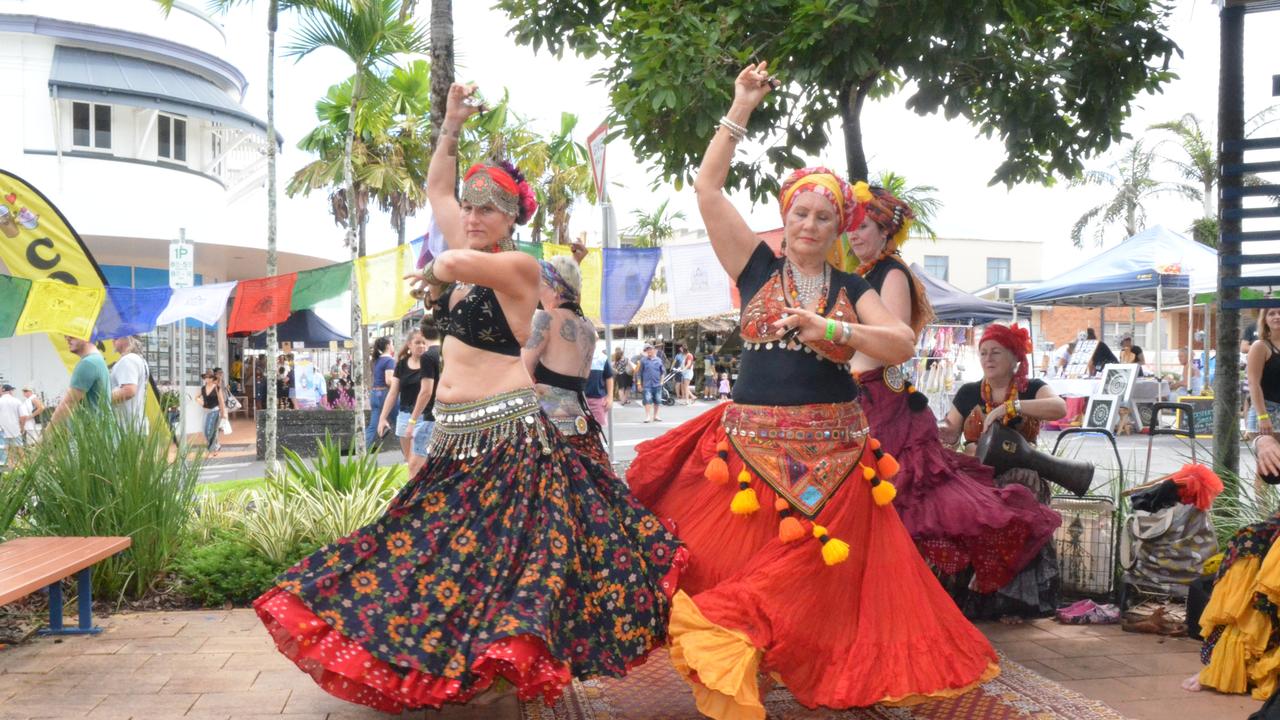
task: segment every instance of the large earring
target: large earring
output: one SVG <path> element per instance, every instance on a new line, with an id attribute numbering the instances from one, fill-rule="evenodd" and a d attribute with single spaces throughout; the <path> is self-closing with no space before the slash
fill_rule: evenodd
<path id="1" fill-rule="evenodd" d="M 787 245 L 786 237 L 784 236 L 781 241 L 781 250 L 784 255 L 786 251 Z"/>

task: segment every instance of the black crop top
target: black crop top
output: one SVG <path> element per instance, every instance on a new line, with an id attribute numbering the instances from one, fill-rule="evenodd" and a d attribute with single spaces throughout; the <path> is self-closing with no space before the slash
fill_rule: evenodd
<path id="1" fill-rule="evenodd" d="M 904 272 L 907 279 L 910 296 L 914 296 L 915 288 L 915 278 L 909 267 L 898 257 L 892 254 L 884 257 L 869 271 L 863 277 L 872 288 L 878 292 L 882 290 L 884 281 L 892 270 L 897 269 Z"/>
<path id="2" fill-rule="evenodd" d="M 539 361 L 535 365 L 533 380 L 537 383 L 575 392 L 582 392 L 585 387 L 586 378 L 571 376 L 551 370 Z"/>
<path id="3" fill-rule="evenodd" d="M 453 286 L 448 287 L 434 302 L 434 315 L 437 325 L 442 333 L 453 337 L 470 346 L 503 355 L 520 357 L 521 347 L 510 328 L 494 290 L 485 286 L 475 285 L 451 308 L 447 307 L 452 294 Z"/>
<path id="4" fill-rule="evenodd" d="M 784 349 L 774 345 L 765 349 L 744 348 L 741 353 L 738 381 L 733 385 L 732 398 L 737 403 L 781 406 L 852 401 L 857 398 L 857 387 L 851 374 L 845 366 L 826 360 L 811 352 Z M 766 243 L 760 242 L 737 280 L 737 285 L 744 308 L 773 274 L 783 268 L 784 260 L 776 256 Z M 831 307 L 835 303 L 840 289 L 844 289 L 850 302 L 855 306 L 862 294 L 871 289 L 862 277 L 832 269 L 826 306 Z"/>
<path id="5" fill-rule="evenodd" d="M 1269 341 L 1265 341 L 1269 351 L 1269 355 L 1264 364 L 1260 382 L 1265 402 L 1280 402 L 1280 350 Z"/>

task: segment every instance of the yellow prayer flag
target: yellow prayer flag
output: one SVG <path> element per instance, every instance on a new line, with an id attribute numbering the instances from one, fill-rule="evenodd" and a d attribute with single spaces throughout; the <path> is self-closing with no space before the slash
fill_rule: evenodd
<path id="1" fill-rule="evenodd" d="M 414 271 L 415 260 L 410 243 L 396 248 L 360 258 L 355 263 L 355 268 L 363 321 L 366 325 L 398 320 L 412 309 L 416 301 L 409 294 L 409 285 L 402 277 Z"/>
<path id="2" fill-rule="evenodd" d="M 579 265 L 582 279 L 580 305 L 585 316 L 597 323 L 601 322 L 601 306 L 603 270 L 603 256 L 601 248 L 588 248 L 587 255 Z M 572 248 L 567 245 L 544 243 L 542 247 L 543 258 L 549 258 L 558 255 L 572 256 Z"/>
<path id="3" fill-rule="evenodd" d="M 84 339 L 90 338 L 106 295 L 104 287 L 85 287 L 68 284 L 59 280 L 37 279 L 32 281 L 32 287 L 22 313 L 19 318 L 15 334 L 56 333 Z"/>

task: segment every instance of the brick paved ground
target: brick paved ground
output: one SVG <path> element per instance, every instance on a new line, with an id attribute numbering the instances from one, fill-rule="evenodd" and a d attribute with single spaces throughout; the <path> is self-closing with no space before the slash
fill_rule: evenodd
<path id="1" fill-rule="evenodd" d="M 106 631 L 97 637 L 78 637 L 56 642 L 46 637 L 0 651 L 0 720 L 83 717 L 107 720 L 188 718 L 227 720 L 276 717 L 297 720 L 357 720 L 389 717 L 331 698 L 276 651 L 251 610 L 121 614 L 100 621 Z M 1133 720 L 1219 720 L 1244 718 L 1261 704 L 1244 697 L 1184 693 L 1177 684 L 1199 668 L 1196 642 L 1122 633 L 1117 627 L 1062 626 L 1048 620 L 1017 627 L 983 624 L 981 628 L 1003 652 L 1037 672 L 1091 698 L 1101 700 Z M 491 706 L 454 708 L 424 715 L 445 720 L 519 720 L 519 711 L 511 697 Z"/>

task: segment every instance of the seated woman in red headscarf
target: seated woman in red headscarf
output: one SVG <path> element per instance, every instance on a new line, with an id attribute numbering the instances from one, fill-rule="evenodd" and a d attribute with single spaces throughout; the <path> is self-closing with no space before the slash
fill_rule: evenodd
<path id="1" fill-rule="evenodd" d="M 848 364 L 857 349 L 888 363 L 904 361 L 913 352 L 910 328 L 892 316 L 861 277 L 833 269 L 826 261 L 839 234 L 857 222 L 859 209 L 849 185 L 825 167 L 796 170 L 783 184 L 779 200 L 784 223 L 783 257 L 778 257 L 749 228 L 722 191 L 730 160 L 750 113 L 770 89 L 764 64 L 748 66 L 737 78 L 734 103 L 711 142 L 695 184 L 701 213 L 722 268 L 735 279 L 742 298 L 741 329 L 745 344 L 732 400 L 639 447 L 627 475 L 634 494 L 660 517 L 672 518 L 692 557 L 673 604 L 670 628 L 672 661 L 693 687 L 699 710 L 719 720 L 764 718 L 765 712 L 757 671 L 781 680 L 803 706 L 845 708 L 884 703 L 907 704 L 957 695 L 998 674 L 997 659 L 988 641 L 961 615 L 918 553 L 892 505 L 894 463 L 870 437 Z"/>
<path id="2" fill-rule="evenodd" d="M 991 468 L 940 445 L 936 420 L 926 397 L 906 381 L 899 367 L 858 351 L 851 363 L 863 391 L 862 402 L 873 433 L 882 441 L 884 450 L 897 458 L 902 468 L 895 480 L 898 491 L 895 507 L 923 555 L 945 576 L 963 572 L 977 593 L 990 593 L 1010 582 L 1050 541 L 1061 520 L 1059 514 L 1038 503 L 1034 495 L 1020 484 L 995 488 Z M 879 187 L 861 190 L 866 216 L 849 235 L 850 247 L 859 262 L 855 271 L 879 292 L 886 307 L 911 326 L 916 337 L 934 315 L 923 286 L 900 257 L 899 248 L 906 241 L 914 216 L 908 204 Z"/>
<path id="3" fill-rule="evenodd" d="M 1066 404 L 1043 380 L 1028 378 L 1030 339 L 1026 329 L 992 323 L 985 330 L 979 344 L 984 380 L 960 386 L 939 430 L 944 442 L 954 445 L 963 432 L 967 452 L 971 453 L 973 446 L 986 428 L 997 422 L 1008 423 L 1034 444 L 1038 436 L 1041 421 L 1057 420 L 1066 414 Z M 947 585 L 967 616 L 973 618 L 999 618 L 1007 622 L 1016 622 L 1018 618 L 1046 616 L 1056 610 L 1059 583 L 1056 552 L 1053 542 L 1044 543 L 1033 559 L 1010 581 L 993 593 L 977 594 L 971 591 L 961 575 Z M 1050 494 L 1048 483 L 1032 470 L 1011 468 L 995 478 L 996 485 L 1006 492 L 1017 486 L 1028 489 L 1046 509 Z"/>

